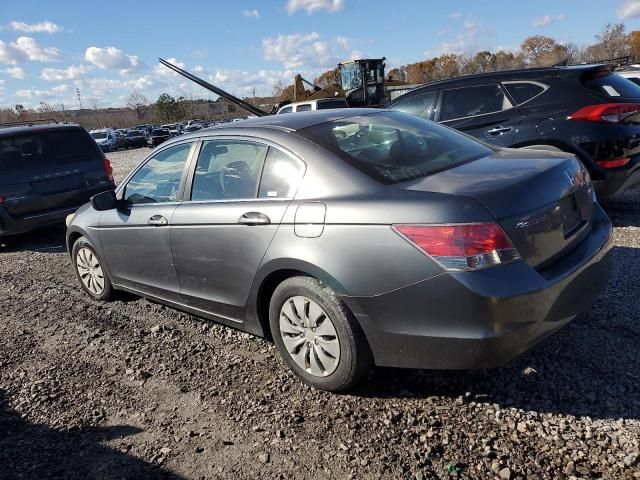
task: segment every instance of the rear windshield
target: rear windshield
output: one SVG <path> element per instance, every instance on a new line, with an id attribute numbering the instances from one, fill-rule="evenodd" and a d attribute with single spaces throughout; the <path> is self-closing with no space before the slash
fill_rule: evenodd
<path id="1" fill-rule="evenodd" d="M 583 80 L 583 85 L 587 88 L 599 94 L 614 98 L 618 97 L 629 98 L 640 98 L 640 86 L 629 80 L 617 74 L 606 73 L 606 74 L 589 77 Z"/>
<path id="2" fill-rule="evenodd" d="M 127 133 L 127 137 L 137 137 L 145 135 L 143 133 L 143 132 L 136 130 L 135 130 Z"/>
<path id="3" fill-rule="evenodd" d="M 493 153 L 490 148 L 456 131 L 413 115 L 390 111 L 383 113 L 376 113 L 345 118 L 302 129 L 299 133 L 330 151 L 379 182 L 386 184 L 394 184 L 422 177 L 472 161 Z"/>
<path id="4" fill-rule="evenodd" d="M 325 100 L 317 102 L 317 109 L 319 110 L 326 109 L 347 108 L 348 105 L 345 99 L 339 98 L 341 99 L 333 99 Z"/>
<path id="5" fill-rule="evenodd" d="M 99 161 L 101 158 L 95 143 L 85 131 L 77 129 L 65 129 L 63 130 L 51 130 L 7 136 L 0 136 L 0 172 L 29 172 L 34 169 L 43 168 L 48 168 L 59 165 L 76 164 L 94 160 Z"/>
<path id="6" fill-rule="evenodd" d="M 155 129 L 154 131 L 153 129 L 153 134 L 156 135 L 166 135 L 170 132 L 168 130 L 164 129 Z"/>
<path id="7" fill-rule="evenodd" d="M 90 135 L 95 139 L 103 139 L 107 138 L 107 133 L 103 131 L 101 132 L 90 132 Z"/>

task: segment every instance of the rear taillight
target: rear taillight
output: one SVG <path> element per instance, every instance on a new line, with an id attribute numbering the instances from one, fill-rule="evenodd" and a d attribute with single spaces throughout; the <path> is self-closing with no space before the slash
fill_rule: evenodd
<path id="1" fill-rule="evenodd" d="M 601 160 L 596 162 L 599 167 L 607 169 L 616 168 L 621 167 L 627 165 L 631 161 L 631 157 L 620 158 L 607 160 Z"/>
<path id="2" fill-rule="evenodd" d="M 486 223 L 441 225 L 394 225 L 393 229 L 425 253 L 432 257 L 447 270 L 476 270 L 510 262 L 520 259 L 520 256 L 510 240 L 499 225 L 493 221 Z"/>
<path id="3" fill-rule="evenodd" d="M 4 198 L 1 194 L 0 197 L 0 205 L 4 203 Z"/>
<path id="4" fill-rule="evenodd" d="M 580 109 L 567 118 L 571 120 L 578 120 L 598 122 L 620 123 L 630 116 L 640 112 L 640 103 L 606 103 L 587 106 Z"/>
<path id="5" fill-rule="evenodd" d="M 112 182 L 114 181 L 113 174 L 113 169 L 111 163 L 108 159 L 104 159 L 103 162 L 103 166 L 104 164 L 105 171 L 110 181 Z"/>

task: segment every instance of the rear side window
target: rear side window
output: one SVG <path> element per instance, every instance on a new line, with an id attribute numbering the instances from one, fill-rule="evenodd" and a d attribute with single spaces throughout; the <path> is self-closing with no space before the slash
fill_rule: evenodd
<path id="1" fill-rule="evenodd" d="M 603 75 L 590 76 L 583 79 L 583 85 L 590 90 L 605 96 L 614 98 L 618 97 L 631 98 L 640 98 L 640 86 L 636 84 L 628 79 L 616 74 L 607 73 Z"/>
<path id="2" fill-rule="evenodd" d="M 393 105 L 391 109 L 396 110 L 415 115 L 428 119 L 431 117 L 436 97 L 436 92 L 431 91 L 420 95 L 415 95 L 408 98 Z"/>
<path id="3" fill-rule="evenodd" d="M 399 112 L 388 111 L 381 113 L 356 116 L 328 122 L 303 129 L 298 132 L 333 153 L 351 165 L 383 184 L 393 184 L 422 177 L 472 161 L 492 153 L 491 149 L 468 137 L 451 129 L 412 115 Z"/>
<path id="4" fill-rule="evenodd" d="M 530 82 L 506 82 L 502 83 L 518 106 L 532 99 L 547 90 L 548 87 L 542 84 Z"/>
<path id="5" fill-rule="evenodd" d="M 300 181 L 304 173 L 304 166 L 301 162 L 294 159 L 277 149 L 271 147 L 268 152 L 265 163 L 260 184 L 258 198 L 290 198 L 294 195 Z"/>
<path id="6" fill-rule="evenodd" d="M 301 104 L 303 105 L 298 105 L 296 108 L 296 112 L 309 111 L 313 110 L 311 104 Z"/>
<path id="7" fill-rule="evenodd" d="M 480 115 L 502 111 L 512 107 L 510 102 L 505 95 L 501 88 L 497 85 L 480 86 L 447 90 L 443 91 L 442 102 L 442 106 L 439 120 L 443 121 Z"/>
<path id="8" fill-rule="evenodd" d="M 35 169 L 45 169 L 57 166 L 76 164 L 91 161 L 99 161 L 101 157 L 93 140 L 84 130 L 76 129 L 62 129 L 58 130 L 49 130 L 24 134 L 19 134 L 8 136 L 0 136 L 0 172 L 29 172 Z"/>

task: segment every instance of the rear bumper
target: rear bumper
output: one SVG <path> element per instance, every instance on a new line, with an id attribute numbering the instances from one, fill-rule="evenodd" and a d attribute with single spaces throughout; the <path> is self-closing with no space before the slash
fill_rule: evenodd
<path id="1" fill-rule="evenodd" d="M 594 187 L 599 198 L 604 199 L 608 198 L 619 192 L 634 188 L 640 185 L 640 159 L 636 155 L 627 166 L 607 172 L 605 180 L 594 182 Z"/>
<path id="2" fill-rule="evenodd" d="M 611 266 L 611 257 L 608 253 L 612 246 L 611 225 L 603 211 L 598 206 L 592 234 L 572 252 L 546 271 L 537 272 L 524 262 L 520 262 L 475 272 L 444 273 L 398 290 L 374 297 L 342 297 L 356 316 L 368 340 L 377 366 L 440 369 L 465 369 L 497 367 L 505 364 L 566 324 L 587 307 L 606 287 Z"/>
<path id="3" fill-rule="evenodd" d="M 4 208 L 0 207 L 0 237 L 20 234 L 32 231 L 38 228 L 49 226 L 56 224 L 63 224 L 66 216 L 76 211 L 81 205 L 63 208 L 40 213 L 36 212 L 32 214 L 17 218 L 9 215 Z"/>

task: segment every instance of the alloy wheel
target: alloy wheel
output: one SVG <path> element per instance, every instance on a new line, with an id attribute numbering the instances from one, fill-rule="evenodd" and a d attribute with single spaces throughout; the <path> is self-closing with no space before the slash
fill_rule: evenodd
<path id="1" fill-rule="evenodd" d="M 281 338 L 288 353 L 297 365 L 311 375 L 319 377 L 325 377 L 331 375 L 338 366 L 340 358 L 340 345 L 334 324 L 322 308 L 315 301 L 303 296 L 293 296 L 286 300 L 282 306 L 280 312 L 279 324 Z"/>
<path id="2" fill-rule="evenodd" d="M 76 267 L 81 280 L 88 291 L 95 295 L 99 295 L 103 293 L 105 285 L 104 273 L 94 252 L 88 248 L 83 247 L 78 250 L 76 257 Z"/>

